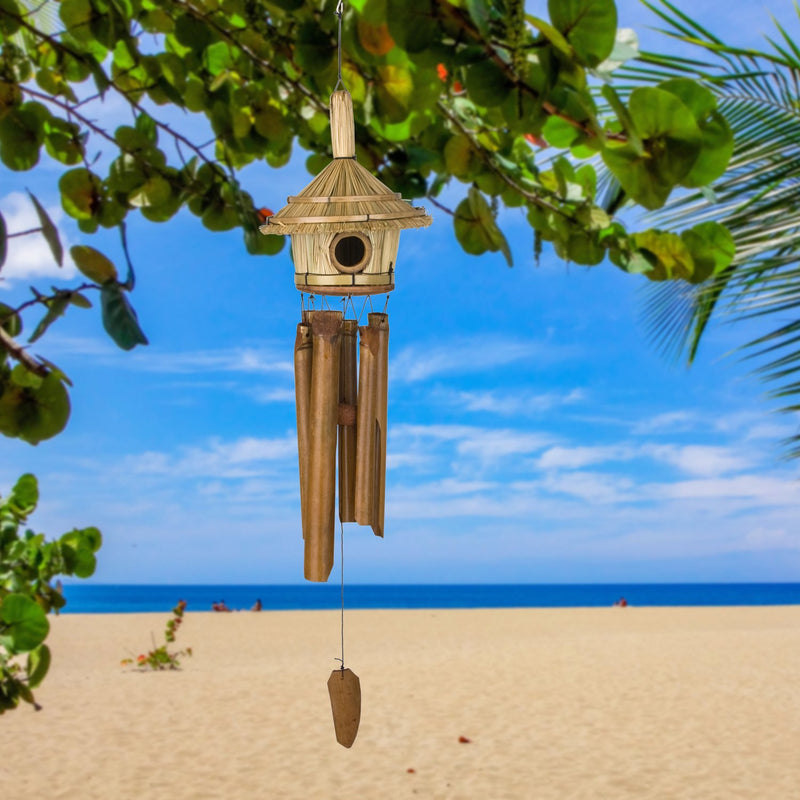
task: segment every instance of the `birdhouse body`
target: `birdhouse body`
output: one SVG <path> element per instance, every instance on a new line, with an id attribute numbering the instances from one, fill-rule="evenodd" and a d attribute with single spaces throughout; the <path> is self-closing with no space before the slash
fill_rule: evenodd
<path id="1" fill-rule="evenodd" d="M 301 193 L 289 197 L 287 206 L 268 219 L 261 229 L 264 234 L 291 235 L 296 287 L 300 290 L 313 294 L 344 295 L 365 295 L 389 292 L 394 288 L 394 276 L 401 228 L 426 227 L 432 221 L 424 209 L 411 206 L 356 161 L 352 101 L 348 91 L 335 91 L 331 98 L 331 120 L 333 159 Z"/>
<path id="2" fill-rule="evenodd" d="M 394 287 L 394 272 L 399 242 L 399 230 L 354 230 L 335 233 L 307 234 L 292 234 L 291 239 L 291 248 L 295 269 L 295 284 L 299 290 L 313 294 L 350 294 L 357 295 L 390 292 Z"/>

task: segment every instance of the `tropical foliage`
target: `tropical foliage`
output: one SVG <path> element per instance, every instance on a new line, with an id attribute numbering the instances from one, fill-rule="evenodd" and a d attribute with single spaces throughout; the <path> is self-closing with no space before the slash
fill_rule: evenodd
<path id="1" fill-rule="evenodd" d="M 96 566 L 96 553 L 101 544 L 101 534 L 97 528 L 75 529 L 52 541 L 47 541 L 44 534 L 37 534 L 28 528 L 22 534 L 20 529 L 36 508 L 39 497 L 37 480 L 32 474 L 21 476 L 6 499 L 0 498 L 0 714 L 16 707 L 20 701 L 30 703 L 38 710 L 32 690 L 40 684 L 48 672 L 51 656 L 48 646 L 44 643 L 50 627 L 47 615 L 50 611 L 58 612 L 67 602 L 52 582 L 59 574 L 87 578 L 93 574 Z"/>
<path id="2" fill-rule="evenodd" d="M 629 78 L 637 85 L 688 76 L 702 81 L 715 93 L 719 109 L 733 128 L 736 143 L 729 165 L 710 191 L 706 188 L 673 198 L 653 217 L 656 223 L 670 228 L 710 221 L 722 222 L 732 235 L 736 251 L 734 259 L 699 286 L 663 285 L 649 298 L 649 314 L 655 331 L 666 347 L 693 359 L 712 315 L 721 309 L 738 320 L 765 317 L 767 332 L 742 347 L 748 358 L 755 359 L 757 372 L 773 386 L 772 395 L 785 403 L 783 410 L 793 413 L 800 411 L 800 97 L 800 48 L 779 21 L 775 23 L 775 36 L 768 38 L 769 48 L 761 51 L 738 48 L 725 43 L 676 7 L 664 1 L 647 5 L 667 23 L 666 33 L 696 50 L 695 59 L 650 56 L 621 70 L 621 79 Z M 788 455 L 800 458 L 800 432 L 788 441 Z M 794 6 L 800 20 L 800 7 Z"/>
<path id="3" fill-rule="evenodd" d="M 91 306 L 90 292 L 99 291 L 104 327 L 120 347 L 147 343 L 130 302 L 134 280 L 124 236 L 124 222 L 132 212 L 162 223 L 185 207 L 214 232 L 240 228 L 248 253 L 269 256 L 284 247 L 280 237 L 260 236 L 258 227 L 264 213 L 245 187 L 248 165 L 263 161 L 273 168 L 286 164 L 297 145 L 309 153 L 308 170 L 316 174 L 331 157 L 326 100 L 338 80 L 336 0 L 0 0 L 0 162 L 16 173 L 35 168 L 45 155 L 62 168 L 58 183 L 63 208 L 85 234 L 119 226 L 127 274 L 123 281 L 111 258 L 85 243 L 72 249 L 72 258 L 88 280 L 73 289 L 37 292 L 21 307 L 0 309 L 0 431 L 35 443 L 60 431 L 70 414 L 65 374 L 20 346 L 21 312 L 41 314 L 29 340 L 35 341 L 68 310 Z M 678 231 L 630 230 L 597 197 L 597 161 L 605 163 L 631 201 L 648 210 L 661 207 L 675 189 L 706 187 L 724 172 L 732 149 L 732 136 L 714 94 L 694 77 L 670 77 L 621 95 L 613 82 L 615 70 L 637 53 L 633 32 L 618 29 L 614 0 L 548 0 L 548 20 L 526 13 L 524 0 L 350 0 L 342 21 L 342 80 L 355 99 L 358 160 L 406 198 L 424 198 L 451 216 L 457 239 L 467 253 L 502 252 L 510 265 L 512 254 L 497 219 L 501 207 L 522 207 L 534 232 L 534 252 L 550 241 L 559 257 L 594 266 L 608 258 L 622 269 L 658 280 L 677 279 L 695 284 L 727 269 L 733 256 L 732 240 L 723 225 L 711 220 Z M 105 129 L 99 104 L 109 99 L 129 109 L 132 123 Z M 54 226 L 41 212 L 41 230 L 59 263 L 62 255 Z M 191 136 L 174 124 L 173 108 L 195 115 Z M 0 218 L 0 267 L 10 235 Z"/>

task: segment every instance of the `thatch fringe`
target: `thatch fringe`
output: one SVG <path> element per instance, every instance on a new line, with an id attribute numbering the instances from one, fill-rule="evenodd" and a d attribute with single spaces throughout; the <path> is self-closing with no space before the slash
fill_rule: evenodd
<path id="1" fill-rule="evenodd" d="M 269 218 L 260 230 L 265 234 L 279 234 L 337 232 L 362 229 L 373 230 L 427 227 L 432 222 L 424 208 L 411 206 L 352 158 L 334 159 L 300 194 L 291 197 L 288 205 Z"/>

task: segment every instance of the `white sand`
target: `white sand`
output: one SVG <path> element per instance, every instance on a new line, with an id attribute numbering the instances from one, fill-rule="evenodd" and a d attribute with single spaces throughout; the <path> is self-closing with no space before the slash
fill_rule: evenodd
<path id="1" fill-rule="evenodd" d="M 28 705 L 0 718 L 0 788 L 3 798 L 185 800 L 270 798 L 380 798 L 547 799 L 792 800 L 800 795 L 800 607 L 761 608 L 430 611 L 351 611 L 346 618 L 347 665 L 361 677 L 363 700 L 362 726 L 350 751 L 335 743 L 326 684 L 339 650 L 339 620 L 336 612 L 188 613 L 177 644 L 195 648 L 183 671 L 145 674 L 119 667 L 120 658 L 146 650 L 151 631 L 159 637 L 168 615 L 68 615 L 55 619 L 50 639 L 54 657 L 52 671 L 36 696 L 45 709 L 37 714 Z"/>

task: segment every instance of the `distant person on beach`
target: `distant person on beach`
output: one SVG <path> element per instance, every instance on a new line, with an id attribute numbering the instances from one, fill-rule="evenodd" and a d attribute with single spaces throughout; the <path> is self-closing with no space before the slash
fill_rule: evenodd
<path id="1" fill-rule="evenodd" d="M 212 603 L 212 610 L 216 612 L 230 612 L 230 610 L 226 605 L 224 600 L 220 600 L 222 601 Z"/>
<path id="2" fill-rule="evenodd" d="M 623 597 L 621 597 L 621 598 L 613 603 L 614 607 L 626 607 L 629 605 L 628 604 L 627 600 Z"/>
<path id="3" fill-rule="evenodd" d="M 258 598 L 255 603 L 251 608 L 251 611 L 257 611 L 255 612 L 261 611 L 263 607 L 262 602 L 260 598 Z"/>

